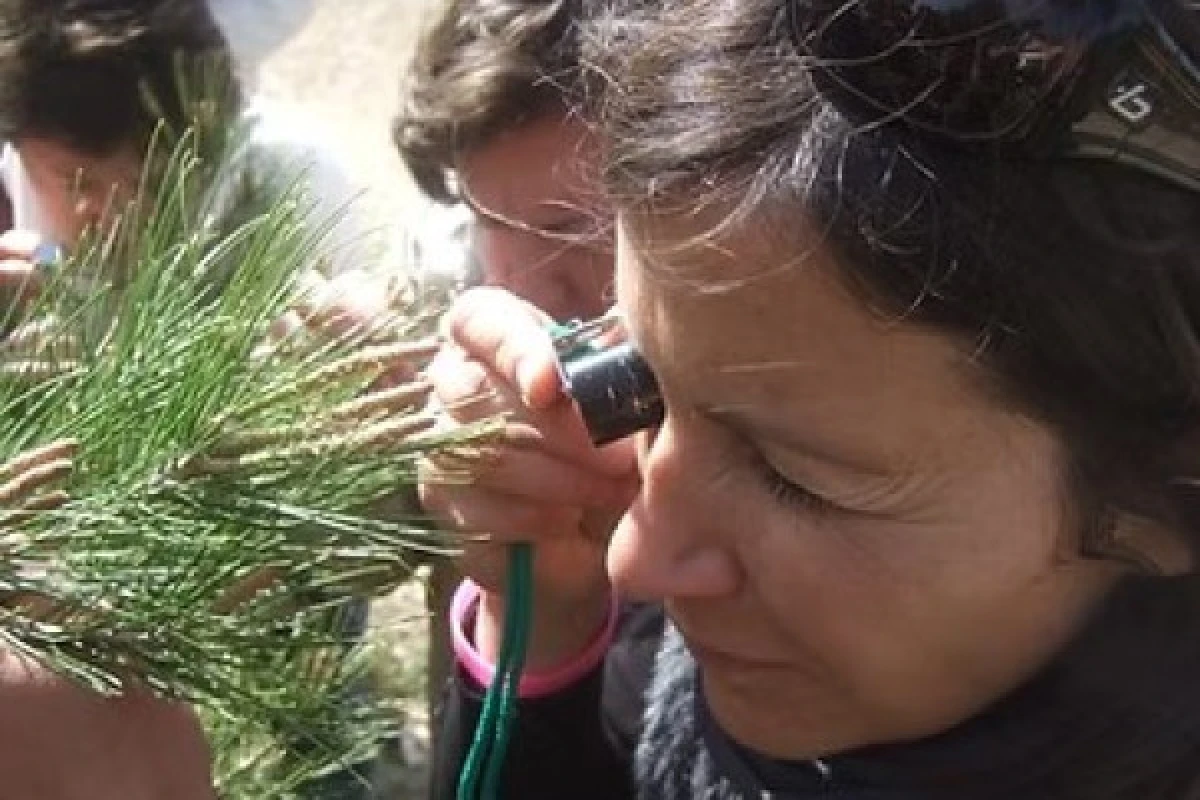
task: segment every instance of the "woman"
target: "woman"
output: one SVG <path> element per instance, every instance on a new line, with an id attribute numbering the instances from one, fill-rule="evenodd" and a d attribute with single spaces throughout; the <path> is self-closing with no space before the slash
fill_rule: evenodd
<path id="1" fill-rule="evenodd" d="M 576 0 L 514 0 L 498 3 L 487 0 L 456 0 L 441 7 L 433 26 L 418 40 L 392 133 L 398 150 L 419 188 L 429 199 L 448 206 L 431 214 L 433 229 L 418 236 L 418 262 L 429 271 L 458 270 L 458 281 L 504 287 L 561 320 L 595 317 L 610 304 L 613 264 L 611 221 L 595 183 L 600 148 L 573 108 L 572 91 L 579 78 L 581 3 Z"/>
<path id="2" fill-rule="evenodd" d="M 638 442 L 636 471 L 627 445 L 595 452 L 560 385 L 542 315 L 494 292 L 466 296 L 448 321 L 453 343 L 436 364 L 439 396 L 460 420 L 501 410 L 514 413 L 521 436 L 480 466 L 470 488 L 427 480 L 425 503 L 457 526 L 495 535 L 466 553 L 458 612 L 460 680 L 451 702 L 440 796 L 448 796 L 499 643 L 505 543 L 525 539 L 537 544 L 537 611 L 519 725 L 506 776 L 506 797 L 787 798 L 1187 798 L 1200 796 L 1200 628 L 1195 558 L 1200 304 L 1200 82 L 1196 12 L 1185 4 L 801 3 L 788 0 L 671 1 L 618 8 L 596 24 L 591 60 L 608 84 L 598 103 L 618 221 L 618 307 L 661 384 L 668 412 L 661 426 Z M 596 522 L 625 503 L 637 476 L 641 489 L 610 537 Z M 652 616 L 661 607 L 668 622 L 659 644 Z"/>

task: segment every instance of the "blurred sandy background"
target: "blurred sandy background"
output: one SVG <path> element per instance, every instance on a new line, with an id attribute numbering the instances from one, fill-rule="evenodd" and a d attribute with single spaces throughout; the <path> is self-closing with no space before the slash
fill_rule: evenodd
<path id="1" fill-rule="evenodd" d="M 419 216 L 417 195 L 390 143 L 390 121 L 395 110 L 402 71 L 409 58 L 420 25 L 424 23 L 435 0 L 316 0 L 316 9 L 310 24 L 263 66 L 260 88 L 266 95 L 288 101 L 316 119 L 345 156 L 353 175 L 372 190 L 366 204 L 380 224 L 413 225 L 413 215 Z"/>

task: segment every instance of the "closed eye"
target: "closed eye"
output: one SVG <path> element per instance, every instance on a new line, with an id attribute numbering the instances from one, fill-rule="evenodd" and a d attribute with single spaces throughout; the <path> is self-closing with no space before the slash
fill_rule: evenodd
<path id="1" fill-rule="evenodd" d="M 775 499 L 782 505 L 809 513 L 828 513 L 839 508 L 826 498 L 793 482 L 782 474 L 761 454 L 756 454 L 753 460 L 755 471 L 759 480 Z"/>

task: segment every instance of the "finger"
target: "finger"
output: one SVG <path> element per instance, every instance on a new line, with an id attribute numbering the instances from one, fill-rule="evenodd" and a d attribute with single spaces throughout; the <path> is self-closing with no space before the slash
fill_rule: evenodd
<path id="1" fill-rule="evenodd" d="M 533 409 L 542 409 L 562 400 L 565 395 L 558 369 L 558 358 L 548 328 L 553 319 L 530 304 L 502 290 L 490 289 L 477 289 L 464 294 L 449 313 L 446 324 L 448 337 L 460 346 L 469 356 L 482 362 L 516 387 L 524 404 Z"/>
<path id="2" fill-rule="evenodd" d="M 422 473 L 422 481 L 428 483 L 441 482 L 458 489 L 465 495 L 478 490 L 497 492 L 532 502 L 573 507 L 593 507 L 624 508 L 632 501 L 637 489 L 636 479 L 630 474 L 614 478 L 538 451 L 525 451 L 502 447 L 487 448 L 487 456 L 466 463 L 430 458 Z"/>
<path id="3" fill-rule="evenodd" d="M 447 343 L 437 354 L 425 372 L 433 385 L 437 408 L 450 419 L 462 424 L 505 414 L 509 421 L 505 433 L 507 440 L 516 447 L 544 451 L 564 460 L 593 468 L 609 476 L 624 479 L 636 470 L 636 451 L 629 443 L 615 443 L 599 450 L 595 449 L 577 407 L 572 403 L 559 403 L 545 409 L 532 411 L 524 407 L 514 387 L 498 373 L 488 369 L 488 365 L 472 358 L 465 349 L 454 343 Z"/>
<path id="4" fill-rule="evenodd" d="M 635 444 L 629 440 L 616 441 L 600 448 L 594 448 L 577 408 L 570 406 L 554 412 L 540 415 L 537 427 L 524 420 L 511 420 L 504 427 L 504 442 L 513 448 L 545 451 L 570 461 L 578 461 L 591 469 L 614 478 L 624 479 L 637 474 L 637 452 Z"/>
<path id="5" fill-rule="evenodd" d="M 38 249 L 46 240 L 42 235 L 30 230 L 9 230 L 0 235 L 0 259 L 12 259 L 24 261 L 33 261 L 34 255 Z"/>
<path id="6" fill-rule="evenodd" d="M 611 325 L 597 335 L 593 341 L 594 345 L 600 348 L 605 349 L 624 342 L 629 338 L 624 323 L 624 318 L 613 307 L 602 317 L 607 318 L 616 317 L 617 322 Z"/>
<path id="7" fill-rule="evenodd" d="M 481 463 L 474 477 L 478 485 L 515 496 L 535 498 L 540 502 L 586 508 L 623 508 L 633 501 L 637 491 L 637 478 L 631 471 L 613 476 L 598 472 L 544 452 L 499 447 L 494 457 Z"/>
<path id="8" fill-rule="evenodd" d="M 527 499 L 475 487 L 471 492 L 462 491 L 462 487 L 438 483 L 424 483 L 418 487 L 418 498 L 423 509 L 434 516 L 447 528 L 469 536 L 485 537 L 493 544 L 504 544 L 520 541 L 535 541 L 571 535 L 577 530 L 583 513 L 578 509 L 533 502 Z"/>
<path id="9" fill-rule="evenodd" d="M 525 412 L 513 388 L 479 362 L 469 360 L 459 347 L 452 345 L 443 348 L 426 372 L 433 385 L 439 411 L 455 422 L 466 423 L 506 414 L 510 420 L 505 429 L 505 440 L 516 448 L 544 451 L 564 460 L 591 467 L 611 477 L 622 478 L 636 470 L 636 451 L 631 445 L 619 443 L 597 450 L 593 447 L 584 422 L 573 404 L 559 404 L 539 412 Z"/>
<path id="10" fill-rule="evenodd" d="M 632 504 L 632 499 L 629 504 L 619 510 L 614 508 L 597 508 L 585 510 L 581 519 L 580 530 L 585 539 L 603 545 L 608 542 L 620 521 L 628 511 L 628 507 Z"/>
<path id="11" fill-rule="evenodd" d="M 4 258 L 0 263 L 0 287 L 12 290 L 20 290 L 23 294 L 30 294 L 37 290 L 42 284 L 42 277 L 36 265 L 31 262 L 15 258 Z"/>
<path id="12" fill-rule="evenodd" d="M 511 390 L 507 391 L 494 380 L 488 370 L 479 362 L 468 359 L 461 349 L 452 344 L 442 348 L 425 371 L 434 388 L 434 396 L 441 410 L 451 419 L 459 423 L 472 422 L 498 414 L 519 410 L 522 406 Z"/>
<path id="13" fill-rule="evenodd" d="M 41 513 L 59 508 L 69 502 L 70 497 L 65 491 L 57 490 L 37 495 L 22 503 L 17 510 L 0 512 L 0 528 L 7 528 L 25 524 L 36 517 Z"/>
<path id="14" fill-rule="evenodd" d="M 467 362 L 451 373 L 443 373 L 434 382 L 438 390 L 438 411 L 450 420 L 462 424 L 503 416 L 507 421 L 504 431 L 504 440 L 515 448 L 546 453 L 567 462 L 576 462 L 585 466 L 594 466 L 610 476 L 623 476 L 633 468 L 634 458 L 598 451 L 593 447 L 585 425 L 575 405 L 563 403 L 539 412 L 529 412 L 522 404 L 511 386 L 476 362 Z"/>
<path id="15" fill-rule="evenodd" d="M 69 459 L 60 459 L 31 467 L 0 485 L 0 504 L 8 504 L 25 497 L 37 489 L 47 484 L 67 477 L 73 471 L 73 462 Z"/>

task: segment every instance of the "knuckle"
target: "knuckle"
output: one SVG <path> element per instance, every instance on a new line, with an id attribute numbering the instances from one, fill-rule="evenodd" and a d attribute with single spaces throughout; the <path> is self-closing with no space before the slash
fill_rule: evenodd
<path id="1" fill-rule="evenodd" d="M 422 510 L 437 517 L 439 522 L 449 522 L 458 517 L 454 511 L 460 500 L 452 488 L 443 483 L 434 481 L 420 483 L 417 488 L 417 500 Z"/>
<path id="2" fill-rule="evenodd" d="M 13 229 L 0 234 L 0 251 L 11 256 L 24 259 L 30 258 L 39 245 L 44 240 L 40 234 L 30 230 Z"/>
<path id="3" fill-rule="evenodd" d="M 470 336 L 481 314 L 487 314 L 502 302 L 499 297 L 502 293 L 491 287 L 476 287 L 467 290 L 455 301 L 445 316 L 443 323 L 448 338 L 456 341 Z"/>
<path id="4" fill-rule="evenodd" d="M 435 395 L 448 410 L 453 406 L 483 393 L 490 388 L 490 381 L 486 370 L 478 363 L 467 360 L 459 355 L 442 351 L 435 358 L 426 373 L 433 386 Z"/>
<path id="5" fill-rule="evenodd" d="M 443 494 L 437 484 L 427 482 L 426 477 L 423 475 L 420 482 L 417 487 L 417 496 L 418 502 L 422 509 L 428 512 L 437 511 L 442 500 Z"/>
<path id="6" fill-rule="evenodd" d="M 494 366 L 504 379 L 511 383 L 516 383 L 518 376 L 518 368 L 522 361 L 531 355 L 529 344 L 524 338 L 509 334 L 500 340 L 496 349 Z"/>

